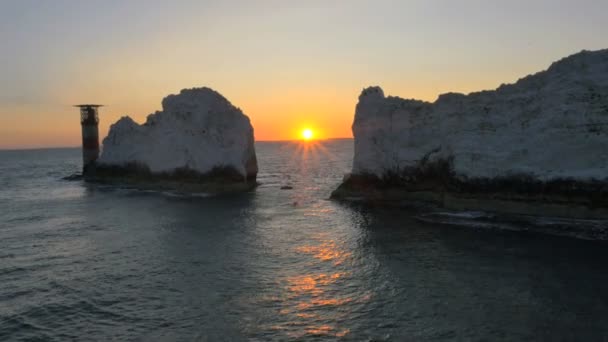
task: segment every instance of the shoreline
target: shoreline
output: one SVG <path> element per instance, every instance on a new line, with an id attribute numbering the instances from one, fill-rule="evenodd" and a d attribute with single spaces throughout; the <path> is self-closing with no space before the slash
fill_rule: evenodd
<path id="1" fill-rule="evenodd" d="M 417 207 L 430 205 L 451 210 L 477 210 L 502 213 L 585 219 L 608 219 L 608 186 L 606 182 L 594 181 L 585 182 L 572 180 L 556 180 L 544 182 L 521 176 L 515 177 L 490 179 L 460 180 L 447 171 L 427 174 L 421 173 L 409 177 L 388 175 L 382 179 L 372 175 L 348 175 L 331 195 L 333 199 L 390 204 L 398 204 Z"/>
<path id="2" fill-rule="evenodd" d="M 349 176 L 331 194 L 330 199 L 350 203 L 355 203 L 377 207 L 387 207 L 402 208 L 414 210 L 413 215 L 421 221 L 452 225 L 493 227 L 500 230 L 524 231 L 594 240 L 608 240 L 608 206 L 593 206 L 589 198 L 582 196 L 575 197 L 556 193 L 531 193 L 527 194 L 512 192 L 459 192 L 451 190 L 446 184 L 430 183 L 419 184 L 413 183 L 400 185 L 383 183 L 380 179 L 357 176 Z M 466 213 L 480 213 L 459 221 L 452 219 Z"/>
<path id="3" fill-rule="evenodd" d="M 105 165 L 96 164 L 86 169 L 83 175 L 74 175 L 63 178 L 67 180 L 84 180 L 84 182 L 116 186 L 126 186 L 144 190 L 174 191 L 186 193 L 226 194 L 248 192 L 256 188 L 259 184 L 256 179 L 256 175 L 244 176 L 232 167 L 216 167 L 205 173 L 201 173 L 195 170 L 184 168 L 176 169 L 170 172 L 153 173 L 146 166 L 135 163 L 131 163 L 123 166 Z"/>

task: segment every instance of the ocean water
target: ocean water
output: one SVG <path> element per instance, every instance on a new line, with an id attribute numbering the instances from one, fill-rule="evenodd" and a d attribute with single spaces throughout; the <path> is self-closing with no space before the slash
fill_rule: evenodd
<path id="1" fill-rule="evenodd" d="M 327 200 L 351 165 L 352 140 L 336 140 L 307 145 L 296 143 L 257 143 L 261 186 L 250 194 L 211 197 L 140 191 L 60 180 L 80 169 L 80 149 L 0 151 L 0 341 L 285 341 L 407 341 L 498 340 L 595 341 L 608 340 L 608 244 L 601 242 L 419 222 L 413 213 L 400 209 L 350 205 Z M 283 185 L 293 186 L 292 190 L 280 190 Z"/>

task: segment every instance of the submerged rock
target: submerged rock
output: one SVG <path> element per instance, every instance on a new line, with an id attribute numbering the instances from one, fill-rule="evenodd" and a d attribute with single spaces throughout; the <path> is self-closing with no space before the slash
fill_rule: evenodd
<path id="1" fill-rule="evenodd" d="M 162 110 L 148 116 L 145 124 L 139 125 L 129 117 L 123 117 L 110 127 L 109 135 L 103 140 L 103 151 L 97 162 L 94 178 L 95 180 L 145 184 L 160 187 L 178 188 L 182 190 L 219 191 L 230 189 L 250 188 L 255 183 L 258 170 L 255 150 L 253 129 L 248 117 L 220 94 L 209 88 L 183 89 L 178 95 L 170 95 L 162 100 Z"/>
<path id="2" fill-rule="evenodd" d="M 513 84 L 501 86 L 495 90 L 468 94 L 443 94 L 433 103 L 385 96 L 379 87 L 364 88 L 357 105 L 353 128 L 355 151 L 352 173 L 334 193 L 333 197 L 408 203 L 423 202 L 456 209 L 503 211 L 526 214 L 592 218 L 608 216 L 608 50 L 584 51 L 553 63 L 548 70 L 526 77 Z"/>
<path id="3" fill-rule="evenodd" d="M 84 178 L 83 174 L 79 173 L 75 173 L 68 176 L 62 177 L 62 180 L 71 181 L 79 181 L 84 179 Z"/>

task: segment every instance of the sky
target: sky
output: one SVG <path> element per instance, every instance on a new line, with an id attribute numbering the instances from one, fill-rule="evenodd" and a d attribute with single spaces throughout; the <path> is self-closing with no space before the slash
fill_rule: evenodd
<path id="1" fill-rule="evenodd" d="M 364 87 L 377 84 L 389 95 L 433 101 L 444 92 L 468 92 L 495 88 L 502 83 L 511 83 L 528 74 L 546 69 L 551 62 L 584 49 L 593 50 L 608 48 L 608 0 L 510 0 L 440 0 L 258 1 L 72 0 L 0 0 L 0 149 L 75 146 L 80 146 L 79 112 L 71 105 L 82 103 L 99 103 L 107 105 L 100 110 L 100 137 L 104 138 L 110 125 L 126 114 L 142 123 L 147 115 L 161 109 L 162 98 L 183 88 L 207 86 L 218 91 L 251 118 L 257 140 L 284 140 L 297 138 L 304 126 L 313 129 L 318 138 L 351 137 L 351 126 L 358 96 Z"/>

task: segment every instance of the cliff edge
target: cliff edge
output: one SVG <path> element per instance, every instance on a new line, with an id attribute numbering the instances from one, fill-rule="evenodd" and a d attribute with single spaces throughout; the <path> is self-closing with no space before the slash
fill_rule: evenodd
<path id="1" fill-rule="evenodd" d="M 583 51 L 554 63 L 546 70 L 523 78 L 513 84 L 502 85 L 495 90 L 472 93 L 467 95 L 453 93 L 441 95 L 434 103 L 388 96 L 378 87 L 365 88 L 359 98 L 352 128 L 355 141 L 355 151 L 352 173 L 331 196 L 336 198 L 378 201 L 398 201 L 429 202 L 446 208 L 500 211 L 537 215 L 549 215 L 587 218 L 608 217 L 608 50 Z"/>

